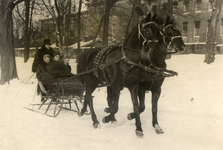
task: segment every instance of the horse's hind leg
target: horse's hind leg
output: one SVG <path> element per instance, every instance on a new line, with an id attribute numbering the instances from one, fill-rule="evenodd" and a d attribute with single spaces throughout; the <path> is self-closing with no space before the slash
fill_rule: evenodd
<path id="1" fill-rule="evenodd" d="M 93 102 L 91 93 L 87 92 L 86 91 L 86 96 L 88 100 L 89 108 L 90 106 L 91 117 L 93 122 L 93 126 L 94 128 L 98 128 L 99 122 L 97 119 L 97 117 L 94 110 L 93 106 Z"/>
<path id="2" fill-rule="evenodd" d="M 99 122 L 97 119 L 97 117 L 94 110 L 93 105 L 92 94 L 94 90 L 95 90 L 97 85 L 89 81 L 93 80 L 89 77 L 90 78 L 84 78 L 86 79 L 84 80 L 89 82 L 85 82 L 86 92 L 85 91 L 84 105 L 79 116 L 83 116 L 84 114 L 87 110 L 87 104 L 88 104 L 90 109 L 92 121 L 93 121 L 93 126 L 94 128 L 98 128 Z"/>
<path id="3" fill-rule="evenodd" d="M 161 127 L 159 126 L 157 116 L 158 108 L 158 104 L 157 104 L 161 93 L 161 89 L 160 87 L 156 89 L 151 91 L 152 93 L 152 124 L 155 129 L 157 134 L 161 134 L 164 133 Z"/>
<path id="4" fill-rule="evenodd" d="M 113 87 L 109 86 L 107 88 L 107 99 L 108 107 L 107 107 L 103 110 L 107 113 L 108 113 L 112 112 L 110 110 L 112 106 L 113 101 L 111 100 L 113 99 L 112 94 L 112 88 Z"/>
<path id="5" fill-rule="evenodd" d="M 107 98 L 109 108 L 107 108 L 108 112 L 109 113 L 111 113 L 108 116 L 104 117 L 102 121 L 105 123 L 107 123 L 111 121 L 112 122 L 116 122 L 115 115 L 117 113 L 118 109 L 119 98 L 120 94 L 121 88 L 118 87 L 118 86 L 114 86 L 112 87 L 108 87 L 107 90 L 108 97 Z"/>

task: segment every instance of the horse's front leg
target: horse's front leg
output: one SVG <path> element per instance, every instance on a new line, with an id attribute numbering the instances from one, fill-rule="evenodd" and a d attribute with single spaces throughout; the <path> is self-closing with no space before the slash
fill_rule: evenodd
<path id="1" fill-rule="evenodd" d="M 111 121 L 112 123 L 116 122 L 115 115 L 117 113 L 118 109 L 119 98 L 120 94 L 121 88 L 120 88 L 117 86 L 110 86 L 112 87 L 108 87 L 107 90 L 107 99 L 109 108 L 106 108 L 105 110 L 107 113 L 111 113 L 108 116 L 104 117 L 102 121 L 105 123 L 107 123 Z"/>
<path id="2" fill-rule="evenodd" d="M 152 93 L 152 124 L 155 129 L 157 134 L 161 134 L 164 133 L 161 127 L 159 126 L 157 117 L 158 107 L 158 101 L 161 93 L 161 89 L 160 87 L 156 89 L 151 91 Z"/>
<path id="3" fill-rule="evenodd" d="M 141 86 L 139 86 L 138 94 L 139 100 L 139 114 L 141 114 L 145 109 L 145 94 L 146 90 L 145 87 Z M 136 117 L 134 112 L 130 113 L 129 113 L 127 117 L 129 121 L 130 120 L 131 120 L 135 118 Z"/>
<path id="4" fill-rule="evenodd" d="M 138 86 L 131 89 L 129 89 L 130 91 L 132 100 L 133 106 L 135 117 L 136 133 L 136 134 L 138 137 L 142 137 L 143 135 L 143 131 L 141 125 L 140 115 L 139 110 L 139 105 L 137 97 L 138 95 L 138 87 Z"/>

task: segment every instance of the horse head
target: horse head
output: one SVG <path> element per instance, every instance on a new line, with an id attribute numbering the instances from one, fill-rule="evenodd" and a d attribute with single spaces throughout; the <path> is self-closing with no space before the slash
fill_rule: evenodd
<path id="1" fill-rule="evenodd" d="M 158 26 L 156 22 L 155 23 L 156 19 L 156 14 L 152 17 L 151 18 L 151 13 L 149 13 L 145 19 L 141 22 L 141 32 L 139 32 L 139 33 L 144 40 L 142 44 L 143 46 L 147 46 L 151 45 L 151 43 L 159 42 L 158 41 L 159 30 L 157 26 Z"/>
<path id="2" fill-rule="evenodd" d="M 155 14 L 152 18 L 151 15 L 151 13 L 149 13 L 137 26 L 133 28 L 132 32 L 130 34 L 126 39 L 124 43 L 124 46 L 135 49 L 139 51 L 144 47 L 146 47 L 150 45 L 151 43 L 156 42 L 158 41 L 158 37 L 159 31 L 157 27 L 157 25 L 155 21 L 156 16 Z M 145 50 L 148 48 L 144 48 Z"/>
<path id="3" fill-rule="evenodd" d="M 175 50 L 175 52 L 182 51 L 184 50 L 185 46 L 185 45 L 182 38 L 180 31 L 175 28 L 174 29 L 173 22 L 174 24 L 174 19 L 170 20 L 170 17 L 168 16 L 161 32 L 163 36 L 163 40 L 167 47 L 167 49 L 171 49 L 170 48 Z"/>

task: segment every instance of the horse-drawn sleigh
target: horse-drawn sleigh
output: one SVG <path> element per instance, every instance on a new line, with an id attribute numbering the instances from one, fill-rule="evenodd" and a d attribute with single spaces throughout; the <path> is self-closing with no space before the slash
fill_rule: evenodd
<path id="1" fill-rule="evenodd" d="M 136 131 L 137 136 L 143 136 L 143 131 L 141 126 L 140 115 L 145 109 L 145 95 L 146 91 L 152 91 L 152 124 L 157 133 L 164 133 L 158 123 L 157 114 L 157 104 L 161 91 L 161 87 L 163 82 L 166 77 L 174 76 L 178 73 L 166 69 L 167 67 L 165 61 L 166 55 L 169 54 L 168 49 L 170 48 L 175 50 L 175 52 L 182 51 L 185 46 L 179 31 L 173 27 L 173 21 L 168 16 L 164 25 L 157 19 L 155 15 L 152 18 L 150 13 L 147 17 L 136 26 L 123 44 L 121 45 L 105 48 L 100 50 L 88 51 L 81 55 L 78 61 L 77 70 L 77 75 L 75 75 L 74 79 L 78 79 L 78 83 L 83 85 L 79 92 L 83 94 L 83 88 L 85 92 L 83 104 L 83 108 L 78 112 L 79 116 L 83 116 L 85 113 L 89 114 L 86 107 L 89 106 L 94 128 L 98 128 L 99 122 L 93 108 L 93 99 L 92 94 L 96 88 L 102 85 L 107 87 L 107 96 L 108 108 L 104 108 L 109 115 L 104 117 L 102 121 L 105 123 L 112 122 L 116 122 L 115 115 L 118 111 L 118 107 L 120 91 L 125 87 L 129 89 L 131 96 L 134 112 L 128 114 L 128 120 L 135 119 Z M 59 82 L 57 85 L 58 91 L 61 91 L 62 95 L 58 94 L 60 99 L 62 98 L 62 105 L 66 91 L 63 86 L 63 82 Z M 82 97 L 80 93 L 79 97 L 80 101 Z M 61 104 L 61 100 L 55 103 Z M 61 105 L 60 108 L 64 108 Z M 69 100 L 67 103 L 70 104 Z"/>
<path id="2" fill-rule="evenodd" d="M 41 81 L 38 81 L 38 85 L 40 89 L 41 103 L 40 101 L 36 102 L 33 99 L 33 102 L 29 103 L 29 106 L 24 108 L 44 114 L 51 117 L 55 117 L 58 116 L 61 110 L 64 109 L 76 112 L 80 111 L 80 109 L 83 105 L 83 98 L 85 90 L 83 86 L 77 78 L 77 76 L 69 74 L 62 74 L 64 75 L 59 75 L 54 78 L 56 82 L 51 85 L 54 87 L 53 93 L 52 91 L 47 91 L 45 87 Z M 87 114 L 91 114 L 88 112 L 84 113 Z"/>

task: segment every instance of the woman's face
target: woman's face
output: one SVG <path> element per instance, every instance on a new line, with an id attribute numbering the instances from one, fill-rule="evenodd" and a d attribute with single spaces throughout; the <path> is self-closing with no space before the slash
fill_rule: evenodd
<path id="1" fill-rule="evenodd" d="M 60 55 L 55 55 L 53 59 L 56 61 L 59 61 L 60 59 Z"/>

